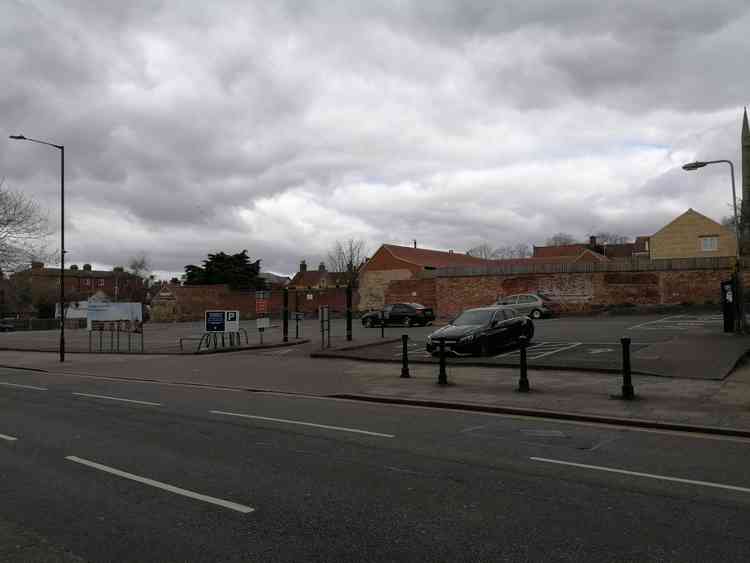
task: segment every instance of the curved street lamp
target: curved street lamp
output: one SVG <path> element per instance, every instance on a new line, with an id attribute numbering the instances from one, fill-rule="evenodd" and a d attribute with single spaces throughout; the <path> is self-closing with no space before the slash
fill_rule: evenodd
<path id="1" fill-rule="evenodd" d="M 61 162 L 61 248 L 60 271 L 60 315 L 61 319 L 60 330 L 60 339 L 59 350 L 60 362 L 64 362 L 65 358 L 65 299 L 64 276 L 65 265 L 64 222 L 64 145 L 58 145 L 50 142 L 26 137 L 23 135 L 10 135 L 9 139 L 25 141 L 46 145 L 54 148 L 60 150 Z"/>
<path id="2" fill-rule="evenodd" d="M 720 159 L 721 160 L 703 161 L 696 161 L 682 165 L 682 169 L 686 171 L 694 171 L 712 164 L 725 163 L 729 165 L 730 169 L 733 202 L 733 207 L 737 252 L 737 267 L 738 283 L 741 287 L 741 278 L 739 274 L 741 269 L 741 263 L 740 244 L 741 240 L 740 231 L 740 226 L 737 208 L 737 203 L 735 183 L 734 166 L 732 160 Z M 742 291 L 739 292 L 737 308 L 739 315 L 738 314 L 737 326 L 740 331 L 744 329 L 745 322 L 744 315 L 744 308 L 743 304 L 739 302 L 742 298 Z"/>

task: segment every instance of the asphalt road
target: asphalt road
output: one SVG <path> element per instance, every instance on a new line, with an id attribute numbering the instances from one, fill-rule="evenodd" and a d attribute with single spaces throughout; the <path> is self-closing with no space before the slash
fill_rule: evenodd
<path id="1" fill-rule="evenodd" d="M 88 561 L 681 561 L 746 561 L 750 559 L 750 450 L 748 441 L 450 411 L 381 405 L 289 395 L 186 388 L 182 386 L 105 381 L 0 369 L 0 520 Z M 12 553 L 12 546 L 0 544 L 0 554 Z"/>

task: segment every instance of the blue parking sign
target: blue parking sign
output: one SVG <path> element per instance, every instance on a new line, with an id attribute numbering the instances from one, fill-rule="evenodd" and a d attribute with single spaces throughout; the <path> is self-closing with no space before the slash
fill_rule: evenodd
<path id="1" fill-rule="evenodd" d="M 225 316 L 225 311 L 205 311 L 205 332 L 225 332 L 226 321 Z"/>

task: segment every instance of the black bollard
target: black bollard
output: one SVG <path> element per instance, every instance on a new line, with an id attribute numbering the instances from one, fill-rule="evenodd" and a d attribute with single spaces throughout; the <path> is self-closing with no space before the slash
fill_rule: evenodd
<path id="1" fill-rule="evenodd" d="M 283 342 L 288 342 L 289 314 L 289 299 L 288 288 L 283 288 L 283 309 L 282 313 L 283 317 L 282 322 L 282 328 Z"/>
<path id="2" fill-rule="evenodd" d="M 634 388 L 632 382 L 631 373 L 630 350 L 631 339 L 627 337 L 621 338 L 622 350 L 622 361 L 623 359 L 622 368 L 623 375 L 622 394 L 622 399 L 631 400 L 635 398 Z"/>
<path id="3" fill-rule="evenodd" d="M 438 384 L 443 385 L 447 385 L 446 361 L 445 346 L 445 339 L 440 337 L 439 342 L 439 365 Z"/>
<path id="4" fill-rule="evenodd" d="M 518 388 L 518 392 L 530 392 L 530 387 L 527 372 L 527 350 L 528 340 L 526 336 L 522 336 L 519 338 L 520 348 L 520 374 Z"/>
<path id="5" fill-rule="evenodd" d="M 385 334 L 384 335 L 385 323 L 385 318 L 382 312 L 380 314 L 381 327 L 380 325 L 381 331 L 381 338 L 384 338 Z"/>
<path id="6" fill-rule="evenodd" d="M 352 317 L 353 295 L 352 286 L 350 282 L 347 286 L 346 291 L 346 337 L 347 341 L 352 341 Z"/>
<path id="7" fill-rule="evenodd" d="M 410 376 L 408 360 L 408 335 L 404 334 L 402 337 L 402 363 L 401 378 L 409 378 Z"/>

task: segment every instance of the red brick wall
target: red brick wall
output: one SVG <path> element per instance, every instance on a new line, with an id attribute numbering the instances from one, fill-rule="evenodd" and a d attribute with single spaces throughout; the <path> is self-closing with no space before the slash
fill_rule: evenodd
<path id="1" fill-rule="evenodd" d="M 437 307 L 436 286 L 436 278 L 423 279 L 399 280 L 391 282 L 388 286 L 385 293 L 385 303 L 415 302 L 434 309 Z"/>
<path id="2" fill-rule="evenodd" d="M 720 282 L 730 278 L 732 272 L 720 270 L 687 270 L 683 271 L 575 273 L 474 276 L 435 278 L 435 309 L 437 315 L 444 318 L 454 316 L 464 309 L 492 304 L 499 297 L 516 293 L 537 292 L 549 295 L 561 303 L 564 310 L 585 312 L 597 308 L 623 304 L 640 305 L 675 304 L 687 303 L 700 304 L 718 303 L 720 299 Z M 409 281 L 390 283 L 388 295 L 395 301 L 404 300 Z M 750 282 L 750 272 L 745 277 L 745 288 Z M 413 282 L 425 282 L 433 280 L 413 280 Z"/>
<path id="3" fill-rule="evenodd" d="M 163 315 L 174 316 L 174 320 L 201 320 L 206 310 L 216 309 L 221 310 L 239 310 L 242 319 L 255 319 L 255 291 L 246 292 L 232 291 L 225 285 L 180 286 L 169 286 L 169 291 L 175 296 L 174 307 L 170 304 Z M 292 312 L 296 310 L 314 316 L 320 306 L 329 306 L 332 313 L 343 314 L 346 310 L 346 288 L 328 288 L 324 290 L 289 290 L 289 310 Z M 283 290 L 274 290 L 269 293 L 268 314 L 277 317 L 281 315 L 283 308 Z M 353 304 L 356 309 L 357 293 L 353 293 Z M 312 300 L 307 300 L 307 295 L 312 295 Z"/>

